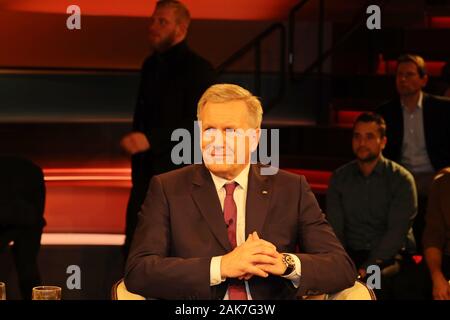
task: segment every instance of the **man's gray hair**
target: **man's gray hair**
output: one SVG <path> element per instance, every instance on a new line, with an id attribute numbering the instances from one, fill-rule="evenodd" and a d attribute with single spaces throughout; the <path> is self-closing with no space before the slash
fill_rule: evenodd
<path id="1" fill-rule="evenodd" d="M 206 104 L 209 102 L 216 103 L 223 103 L 233 101 L 242 101 L 246 104 L 251 118 L 251 122 L 255 128 L 260 128 L 261 126 L 263 111 L 262 106 L 258 98 L 251 93 L 247 90 L 237 85 L 231 84 L 216 84 L 207 89 L 202 96 L 198 102 L 197 115 L 198 120 L 201 120 L 200 117 L 201 112 Z"/>

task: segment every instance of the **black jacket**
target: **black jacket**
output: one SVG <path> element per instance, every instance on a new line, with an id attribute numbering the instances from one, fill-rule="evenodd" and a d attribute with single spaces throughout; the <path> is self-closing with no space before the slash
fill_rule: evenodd
<path id="1" fill-rule="evenodd" d="M 145 133 L 152 147 L 149 151 L 135 155 L 132 160 L 133 182 L 140 181 L 147 183 L 152 175 L 168 171 L 176 168 L 170 158 L 172 148 L 178 142 L 171 142 L 171 133 L 178 128 L 188 129 L 192 134 L 196 114 L 198 101 L 205 90 L 214 83 L 215 73 L 210 63 L 190 50 L 185 42 L 181 42 L 162 54 L 156 53 L 147 58 L 143 64 L 138 99 L 134 115 L 133 130 Z"/>
<path id="2" fill-rule="evenodd" d="M 450 99 L 423 93 L 423 116 L 426 147 L 431 163 L 436 171 L 448 166 L 450 166 Z M 387 128 L 387 144 L 383 153 L 387 158 L 400 163 L 403 140 L 403 114 L 400 99 L 396 98 L 378 107 L 376 111 L 379 114 L 385 119 Z"/>

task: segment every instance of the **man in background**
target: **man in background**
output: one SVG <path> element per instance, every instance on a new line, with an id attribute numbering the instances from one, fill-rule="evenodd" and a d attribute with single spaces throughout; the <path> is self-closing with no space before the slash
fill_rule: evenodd
<path id="1" fill-rule="evenodd" d="M 413 227 L 416 240 L 421 242 L 424 225 L 424 216 L 428 191 L 434 176 L 439 170 L 450 165 L 450 106 L 450 99 L 428 94 L 422 91 L 428 82 L 428 78 L 425 61 L 421 56 L 407 54 L 399 57 L 397 61 L 396 84 L 397 91 L 399 96 L 378 108 L 377 112 L 385 119 L 387 127 L 387 142 L 384 154 L 387 158 L 399 163 L 411 172 L 414 176 L 419 197 L 419 211 Z M 422 246 L 418 245 L 419 253 Z"/>
<path id="2" fill-rule="evenodd" d="M 383 157 L 382 152 L 386 144 L 386 126 L 384 121 L 378 114 L 370 113 L 362 113 L 354 123 L 352 145 L 357 159 L 339 168 L 333 173 L 329 186 L 327 196 L 327 217 L 336 234 L 357 266 L 360 277 L 365 279 L 367 272 L 367 267 L 371 265 L 379 265 L 382 274 L 381 289 L 377 291 L 377 296 L 381 299 L 387 299 L 392 298 L 392 277 L 398 273 L 402 254 L 405 259 L 410 259 L 410 254 L 415 252 L 415 242 L 411 227 L 417 211 L 417 198 L 415 185 L 413 177 L 406 169 L 394 162 Z"/>
<path id="3" fill-rule="evenodd" d="M 196 114 L 196 105 L 201 95 L 214 81 L 214 71 L 211 65 L 204 59 L 190 50 L 185 39 L 187 35 L 190 22 L 190 14 L 186 6 L 177 0 L 158 1 L 149 24 L 149 41 L 153 52 L 145 61 L 142 68 L 139 93 L 133 121 L 133 131 L 124 137 L 121 142 L 122 148 L 132 156 L 132 187 L 127 209 L 126 228 L 126 238 L 124 248 L 125 256 L 127 256 L 137 221 L 137 216 L 148 189 L 150 179 L 154 175 L 169 171 L 178 167 L 171 161 L 171 150 L 175 142 L 171 142 L 171 133 L 178 128 L 183 128 L 193 132 L 193 128 Z"/>

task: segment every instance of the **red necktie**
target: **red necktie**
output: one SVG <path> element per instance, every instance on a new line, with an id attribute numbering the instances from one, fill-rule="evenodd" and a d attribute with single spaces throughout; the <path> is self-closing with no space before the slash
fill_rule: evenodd
<path id="1" fill-rule="evenodd" d="M 226 193 L 224 204 L 224 216 L 225 222 L 227 226 L 228 236 L 229 241 L 233 249 L 237 246 L 236 237 L 237 208 L 233 196 L 234 191 L 238 183 L 234 182 L 224 185 Z M 245 288 L 244 281 L 240 281 L 237 279 L 231 279 L 230 283 L 228 286 L 228 294 L 230 300 L 247 300 L 247 294 Z"/>

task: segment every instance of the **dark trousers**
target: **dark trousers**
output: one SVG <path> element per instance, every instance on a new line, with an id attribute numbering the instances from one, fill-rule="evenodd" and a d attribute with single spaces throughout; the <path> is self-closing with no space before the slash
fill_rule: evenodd
<path id="1" fill-rule="evenodd" d="M 400 269 L 398 273 L 390 275 L 381 275 L 381 289 L 374 289 L 376 295 L 378 300 L 418 300 L 429 299 L 429 286 L 427 283 L 427 273 L 425 263 L 424 261 L 418 264 L 413 260 L 412 256 L 406 253 L 401 253 L 397 261 L 400 265 Z M 370 251 L 360 251 L 346 250 L 358 268 L 369 258 Z M 389 263 L 384 264 L 381 268 L 387 268 Z M 364 283 L 367 279 L 362 279 Z"/>
<path id="2" fill-rule="evenodd" d="M 428 197 L 424 195 L 418 195 L 418 211 L 413 223 L 413 233 L 416 241 L 417 253 L 421 255 L 423 255 L 423 251 L 422 240 L 423 234 L 425 227 L 425 219 L 427 207 L 428 199 Z"/>
<path id="3" fill-rule="evenodd" d="M 24 226 L 22 227 L 0 227 L 0 250 L 7 250 L 9 242 L 13 241 L 12 252 L 17 271 L 20 289 L 22 298 L 27 300 L 31 299 L 32 292 L 32 288 L 41 284 L 41 279 L 37 261 L 43 227 L 31 226 Z"/>
<path id="4" fill-rule="evenodd" d="M 381 289 L 374 289 L 374 291 L 378 300 L 388 300 L 393 299 L 393 277 L 389 277 L 381 275 L 380 284 L 381 282 Z M 369 259 L 370 251 L 366 250 L 358 250 L 346 249 L 349 255 L 355 264 L 357 269 L 361 268 L 364 263 Z M 364 283 L 370 275 L 369 273 L 365 279 L 361 279 Z"/>

